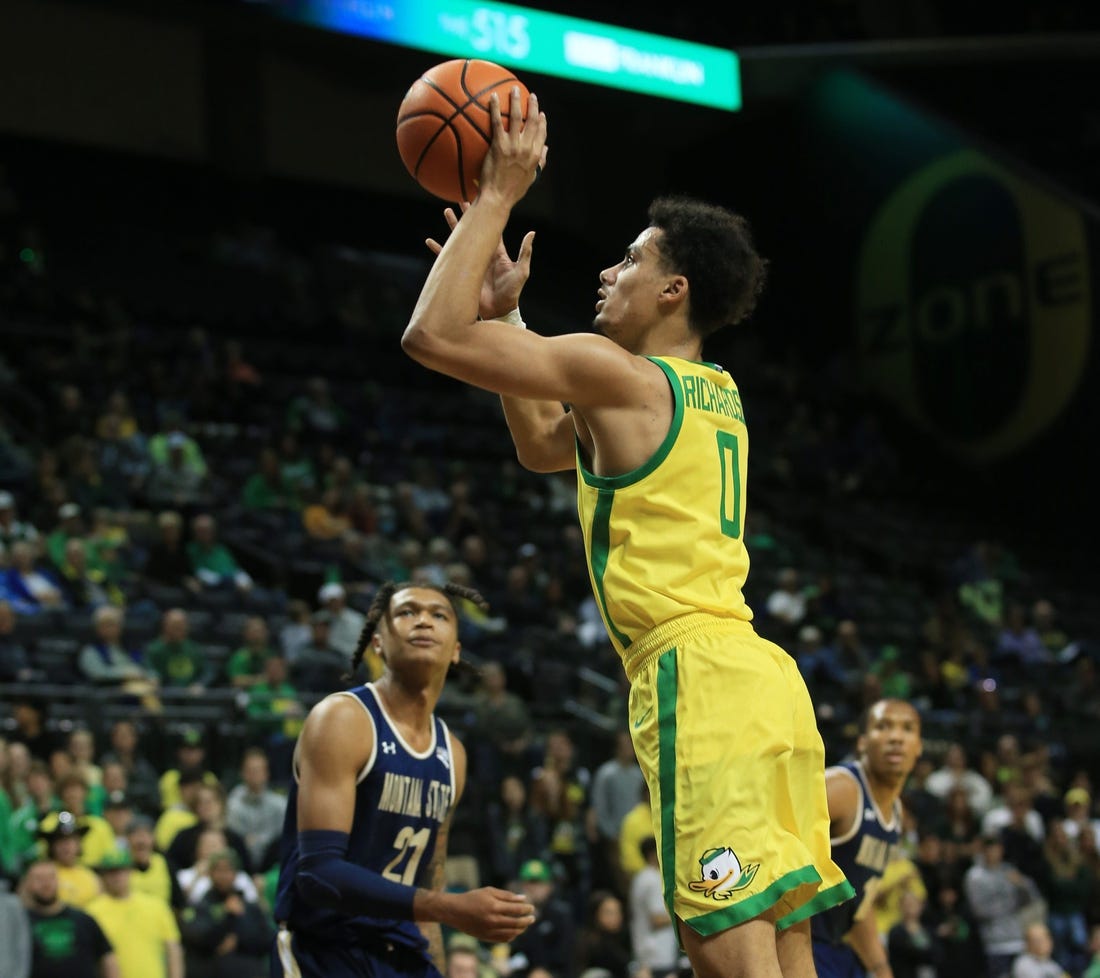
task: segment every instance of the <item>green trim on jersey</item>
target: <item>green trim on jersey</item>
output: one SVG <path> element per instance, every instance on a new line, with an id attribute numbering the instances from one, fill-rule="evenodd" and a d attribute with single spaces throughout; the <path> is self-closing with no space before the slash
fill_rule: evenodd
<path id="1" fill-rule="evenodd" d="M 610 516 L 614 501 L 614 490 L 601 489 L 598 494 L 597 502 L 593 514 L 591 533 L 591 571 L 597 596 L 608 628 L 624 648 L 631 644 L 631 640 L 616 629 L 611 621 L 607 606 L 603 585 L 603 578 L 608 559 L 610 544 Z"/>
<path id="2" fill-rule="evenodd" d="M 659 447 L 649 459 L 636 469 L 620 475 L 602 477 L 591 473 L 583 463 L 578 442 L 578 470 L 586 484 L 594 488 L 612 490 L 633 484 L 649 474 L 660 465 L 668 455 L 676 441 L 683 423 L 684 413 L 684 394 L 678 377 L 674 370 L 661 359 L 649 357 L 650 361 L 660 366 L 666 376 L 674 398 L 674 412 L 668 432 Z"/>
<path id="3" fill-rule="evenodd" d="M 661 863 L 665 902 L 674 921 L 676 917 L 673 903 L 676 875 L 676 835 L 675 824 L 677 764 L 676 755 L 676 740 L 678 681 L 677 651 L 674 647 L 661 655 L 657 669 L 658 733 L 658 771 L 660 795 L 660 831 Z"/>

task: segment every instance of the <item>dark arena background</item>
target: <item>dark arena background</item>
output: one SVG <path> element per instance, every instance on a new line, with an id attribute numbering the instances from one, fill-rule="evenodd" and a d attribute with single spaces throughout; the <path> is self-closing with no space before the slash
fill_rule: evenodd
<path id="1" fill-rule="evenodd" d="M 198 763 L 222 792 L 257 906 L 268 916 L 276 870 L 270 825 L 242 817 L 242 764 L 257 747 L 281 798 L 301 717 L 342 678 L 376 585 L 387 579 L 464 580 L 492 605 L 463 619 L 464 657 L 485 673 L 453 678 L 439 708 L 470 749 L 470 780 L 450 837 L 449 886 L 512 885 L 525 859 L 545 860 L 580 929 L 591 890 L 610 887 L 630 911 L 616 842 L 639 798 L 628 764 L 612 760 L 626 722 L 625 683 L 592 601 L 576 526 L 573 477 L 532 475 L 518 467 L 496 398 L 440 379 L 401 354 L 399 338 L 431 259 L 423 239 L 446 235 L 442 208 L 404 172 L 393 137 L 398 102 L 422 70 L 449 56 L 323 29 L 293 15 L 325 3 L 1 0 L 0 30 L 0 869 L 15 887 L 51 810 L 152 819 L 171 872 L 193 868 L 171 851 L 172 828 L 196 822 L 176 786 L 181 765 Z M 600 270 L 616 262 L 658 193 L 693 193 L 745 213 L 771 266 L 769 285 L 751 322 L 716 337 L 707 353 L 738 380 L 752 440 L 746 539 L 753 562 L 746 593 L 759 631 L 795 655 L 812 692 L 830 763 L 850 755 L 861 709 L 885 694 L 914 702 L 922 716 L 925 751 L 906 793 L 907 829 L 893 896 L 876 907 L 883 929 L 898 921 L 898 893 L 918 887 L 932 915 L 945 888 L 959 892 L 982 830 L 1006 828 L 1006 858 L 1037 883 L 1062 969 L 1079 978 L 1092 956 L 1079 937 L 1100 920 L 1097 722 L 1100 717 L 1096 420 L 1100 406 L 1096 333 L 1100 279 L 1100 8 L 1087 3 L 806 0 L 747 12 L 728 6 L 543 3 L 545 10 L 736 51 L 743 104 L 733 112 L 516 68 L 549 115 L 550 162 L 505 235 L 513 250 L 527 228 L 539 232 L 523 316 L 544 334 L 589 328 Z M 190 975 L 214 974 L 184 936 Z M 718 690 L 733 711 L 752 690 Z M 515 956 L 495 973 L 527 974 Z"/>

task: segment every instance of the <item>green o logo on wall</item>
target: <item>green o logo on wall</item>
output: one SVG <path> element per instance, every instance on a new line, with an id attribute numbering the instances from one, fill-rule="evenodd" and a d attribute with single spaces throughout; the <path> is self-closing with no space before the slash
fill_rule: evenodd
<path id="1" fill-rule="evenodd" d="M 882 205 L 867 228 L 859 258 L 856 297 L 859 351 L 866 380 L 901 409 L 907 418 L 951 449 L 973 461 L 988 461 L 1017 451 L 1058 418 L 1076 390 L 1085 368 L 1092 325 L 1086 230 L 1082 215 L 1069 205 L 976 152 L 968 150 L 940 158 L 912 175 Z"/>

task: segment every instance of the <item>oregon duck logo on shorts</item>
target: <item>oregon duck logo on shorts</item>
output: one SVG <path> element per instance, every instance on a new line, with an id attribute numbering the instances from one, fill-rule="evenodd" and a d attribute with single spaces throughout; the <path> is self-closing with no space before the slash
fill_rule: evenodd
<path id="1" fill-rule="evenodd" d="M 731 898 L 732 894 L 749 886 L 757 873 L 760 864 L 753 864 L 742 867 L 734 851 L 730 847 L 708 849 L 700 859 L 702 879 L 691 881 L 689 885 L 690 889 L 718 900 L 725 900 Z"/>

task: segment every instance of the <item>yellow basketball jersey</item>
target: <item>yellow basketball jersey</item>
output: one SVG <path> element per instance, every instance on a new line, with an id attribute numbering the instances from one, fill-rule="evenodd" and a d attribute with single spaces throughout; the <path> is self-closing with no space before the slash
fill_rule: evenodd
<path id="1" fill-rule="evenodd" d="M 648 462 L 632 472 L 613 477 L 599 477 L 588 471 L 578 453 L 578 511 L 584 538 L 592 587 L 613 645 L 623 656 L 633 641 L 659 624 L 695 611 L 749 621 L 753 618 L 742 592 L 750 561 L 743 539 L 748 441 L 739 391 L 729 374 L 716 365 L 671 358 L 652 358 L 667 376 L 675 401 L 671 427 L 663 443 Z"/>

